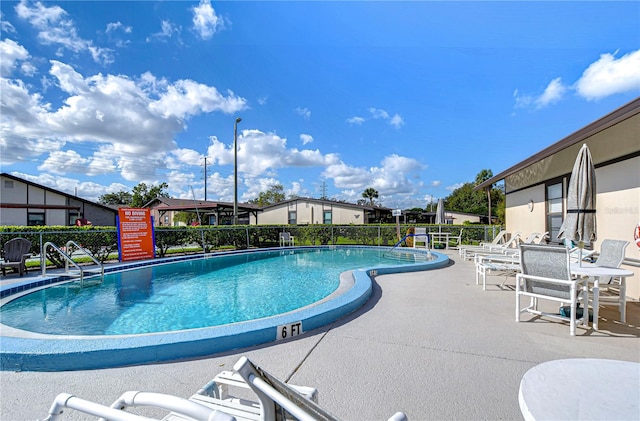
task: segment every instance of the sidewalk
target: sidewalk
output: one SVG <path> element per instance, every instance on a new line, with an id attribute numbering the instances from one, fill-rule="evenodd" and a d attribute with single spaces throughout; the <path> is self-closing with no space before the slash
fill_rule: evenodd
<path id="1" fill-rule="evenodd" d="M 450 267 L 431 271 L 377 276 L 372 299 L 357 312 L 325 328 L 307 333 L 299 339 L 268 344 L 199 360 L 154 365 L 87 371 L 52 373 L 28 372 L 0 372 L 0 417 L 3 421 L 45 418 L 49 407 L 57 393 L 66 392 L 108 405 L 126 390 L 154 391 L 188 397 L 220 371 L 229 370 L 242 354 L 276 376 L 295 384 L 317 387 L 321 405 L 338 417 L 347 420 L 367 420 L 386 419 L 397 411 L 404 411 L 411 420 L 439 420 L 522 419 L 518 405 L 518 387 L 523 374 L 536 364 L 553 359 L 591 357 L 640 362 L 640 303 L 627 303 L 627 324 L 618 324 L 615 306 L 601 309 L 600 332 L 578 328 L 576 337 L 570 337 L 568 324 L 524 315 L 522 323 L 515 323 L 515 300 L 513 291 L 498 289 L 503 277 L 488 277 L 487 292 L 476 286 L 473 263 L 460 260 L 456 251 L 449 251 L 453 263 Z M 82 414 L 69 410 L 62 419 L 73 420 L 87 419 Z M 161 413 L 146 412 L 153 417 Z"/>

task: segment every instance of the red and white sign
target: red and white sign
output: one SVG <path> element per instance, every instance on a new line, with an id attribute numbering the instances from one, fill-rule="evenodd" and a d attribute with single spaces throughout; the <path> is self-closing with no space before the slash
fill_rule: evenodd
<path id="1" fill-rule="evenodd" d="M 121 261 L 150 259 L 155 257 L 155 251 L 153 233 L 153 227 L 149 209 L 125 208 L 121 208 L 118 214 L 119 219 L 118 230 L 119 253 Z"/>

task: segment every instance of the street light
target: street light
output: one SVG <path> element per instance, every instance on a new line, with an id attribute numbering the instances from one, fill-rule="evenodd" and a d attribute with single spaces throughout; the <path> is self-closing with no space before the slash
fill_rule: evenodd
<path id="1" fill-rule="evenodd" d="M 238 175 L 237 152 L 237 123 L 241 122 L 241 118 L 239 117 L 235 119 L 234 128 L 234 193 L 233 216 L 233 225 L 238 225 Z"/>

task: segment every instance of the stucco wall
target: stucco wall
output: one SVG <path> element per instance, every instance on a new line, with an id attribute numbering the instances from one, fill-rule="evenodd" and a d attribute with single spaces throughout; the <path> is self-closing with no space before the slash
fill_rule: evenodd
<path id="1" fill-rule="evenodd" d="M 595 250 L 600 251 L 600 245 L 604 239 L 614 239 L 625 240 L 630 243 L 626 250 L 626 257 L 636 259 L 640 257 L 639 247 L 635 245 L 633 234 L 635 226 L 640 222 L 640 156 L 596 169 L 596 191 L 597 239 L 593 245 Z M 506 199 L 506 227 L 509 232 L 521 231 L 525 237 L 530 232 L 538 231 L 542 232 L 546 231 L 545 185 L 541 184 L 530 188 L 507 194 Z M 635 276 L 627 278 L 627 297 L 636 300 L 640 300 L 640 268 L 629 266 L 624 267 L 635 272 Z M 534 200 L 534 211 L 529 213 L 528 206 L 529 200 Z"/>
<path id="2" fill-rule="evenodd" d="M 288 224 L 288 211 L 296 211 L 297 224 L 324 224 L 324 211 L 329 209 L 332 213 L 332 224 L 362 224 L 366 223 L 364 210 L 358 208 L 342 206 L 338 203 L 327 203 L 311 202 L 302 200 L 292 202 L 274 206 L 264 210 L 258 215 L 258 224 L 264 225 L 273 224 Z"/>

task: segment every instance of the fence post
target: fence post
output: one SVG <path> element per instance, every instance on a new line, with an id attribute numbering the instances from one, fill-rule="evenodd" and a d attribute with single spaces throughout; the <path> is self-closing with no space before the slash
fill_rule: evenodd
<path id="1" fill-rule="evenodd" d="M 245 227 L 246 237 L 247 250 L 250 246 L 249 230 L 248 227 Z"/>
<path id="2" fill-rule="evenodd" d="M 41 230 L 39 234 L 40 248 L 40 252 L 41 260 L 40 258 L 41 264 L 41 275 L 45 276 L 46 272 L 46 255 L 44 254 L 43 243 L 43 233 Z"/>

